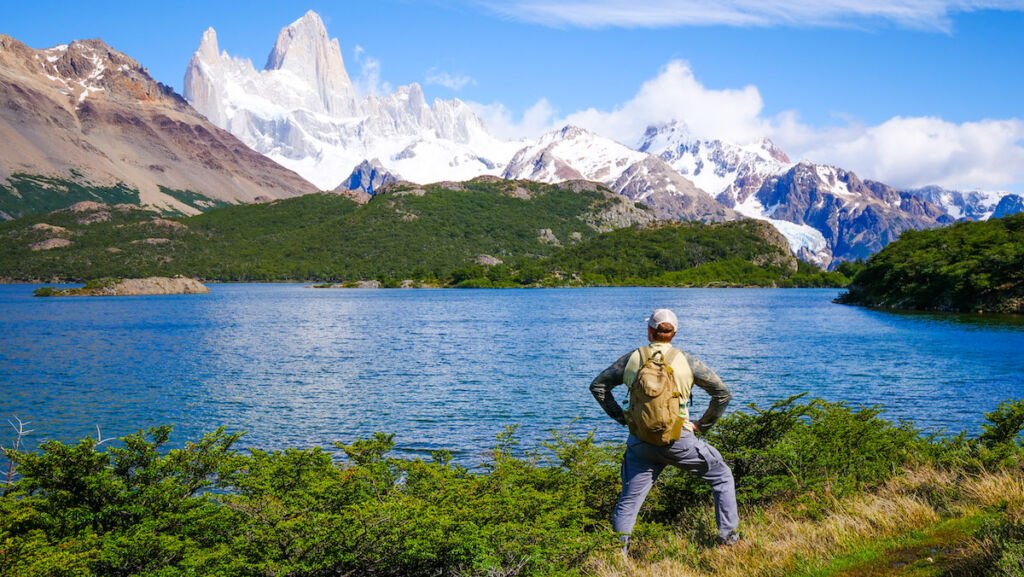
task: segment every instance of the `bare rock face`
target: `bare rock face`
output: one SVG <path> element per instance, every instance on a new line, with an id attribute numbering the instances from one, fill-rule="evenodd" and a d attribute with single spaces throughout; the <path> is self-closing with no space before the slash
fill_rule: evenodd
<path id="1" fill-rule="evenodd" d="M 77 41 L 45 50 L 33 49 L 10 37 L 0 35 L 0 134 L 0 178 L 16 173 L 55 177 L 86 185 L 109 186 L 119 183 L 140 193 L 140 204 L 192 214 L 200 211 L 163 192 L 161 188 L 190 191 L 224 202 L 253 202 L 257 196 L 289 197 L 317 190 L 302 178 L 252 150 L 229 133 L 211 124 L 170 88 L 153 80 L 139 63 L 98 40 Z M 95 203 L 86 203 L 84 211 L 96 210 Z"/>
<path id="2" fill-rule="evenodd" d="M 753 263 L 758 266 L 774 266 L 796 272 L 798 268 L 797 259 L 792 255 L 789 241 L 775 226 L 765 221 L 758 221 L 751 221 L 756 228 L 756 234 L 778 250 L 778 254 L 763 255 L 754 259 Z"/>
<path id="3" fill-rule="evenodd" d="M 84 225 L 89 225 L 109 221 L 111 217 L 111 213 L 104 210 L 100 210 L 82 216 L 82 217 L 77 220 L 78 223 Z"/>
<path id="4" fill-rule="evenodd" d="M 837 261 L 865 259 L 898 238 L 903 231 L 931 228 L 949 223 L 952 219 L 939 208 L 925 200 L 878 182 L 860 180 L 856 174 L 839 168 L 803 162 L 796 165 L 781 175 L 767 179 L 755 195 L 762 206 L 776 207 L 772 214 L 772 218 L 812 227 L 822 234 Z"/>
<path id="5" fill-rule="evenodd" d="M 504 262 L 502 260 L 493 256 L 485 254 L 481 254 L 476 257 L 474 261 L 477 264 L 484 266 L 494 266 L 502 264 Z"/>
<path id="6" fill-rule="evenodd" d="M 706 222 L 719 222 L 738 219 L 740 215 L 713 198 L 677 172 L 662 159 L 652 156 L 648 156 L 642 160 L 630 165 L 610 187 L 624 196 L 647 205 L 661 218 Z"/>
<path id="7" fill-rule="evenodd" d="M 62 238 L 51 238 L 31 244 L 29 248 L 33 251 L 38 251 L 49 250 L 67 247 L 73 244 L 72 241 Z"/>
<path id="8" fill-rule="evenodd" d="M 195 279 L 180 277 L 171 278 L 163 277 L 151 277 L 140 279 L 125 279 L 116 284 L 112 289 L 114 296 L 143 295 L 192 294 L 204 294 L 210 292 L 207 287 Z"/>
<path id="9" fill-rule="evenodd" d="M 402 178 L 397 174 L 387 170 L 377 158 L 372 160 L 365 160 L 356 167 L 349 176 L 335 191 L 345 193 L 361 192 L 371 197 L 386 186 L 400 182 Z"/>
<path id="10" fill-rule="evenodd" d="M 70 206 L 65 209 L 68 212 L 78 214 L 106 210 L 109 208 L 106 204 L 90 201 L 81 201 Z"/>
<path id="11" fill-rule="evenodd" d="M 317 88 L 322 109 L 326 114 L 341 115 L 352 115 L 355 111 L 356 93 L 345 68 L 338 39 L 328 39 L 328 34 L 321 18 L 314 11 L 308 11 L 303 17 L 281 30 L 267 61 L 266 70 L 285 70 Z"/>
<path id="12" fill-rule="evenodd" d="M 151 226 L 173 232 L 183 232 L 188 230 L 187 225 L 171 220 L 160 218 L 156 218 L 147 223 Z"/>
<path id="13" fill-rule="evenodd" d="M 559 240 L 550 228 L 546 228 L 538 230 L 538 237 L 541 243 L 545 244 L 549 244 L 557 246 L 560 246 L 561 244 Z"/>
<path id="14" fill-rule="evenodd" d="M 29 227 L 29 230 L 35 232 L 41 232 L 52 235 L 61 235 L 70 234 L 68 230 L 62 227 L 52 225 L 45 223 L 38 223 Z"/>
<path id="15" fill-rule="evenodd" d="M 655 212 L 632 201 L 621 195 L 616 194 L 606 189 L 603 200 L 594 205 L 591 212 L 584 218 L 584 222 L 591 228 L 599 232 L 608 232 L 612 230 L 634 226 L 644 226 L 649 225 L 659 220 Z"/>

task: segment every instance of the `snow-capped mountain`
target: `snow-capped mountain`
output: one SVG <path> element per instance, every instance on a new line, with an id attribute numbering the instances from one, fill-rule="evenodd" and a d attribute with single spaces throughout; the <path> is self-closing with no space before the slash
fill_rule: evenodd
<path id="1" fill-rule="evenodd" d="M 140 63 L 98 40 L 83 40 L 42 50 L 33 49 L 8 36 L 0 35 L 0 150 L 0 190 L 11 175 L 41 176 L 51 183 L 32 193 L 41 197 L 50 194 L 49 205 L 36 198 L 34 202 L 51 207 L 77 201 L 52 180 L 95 188 L 122 189 L 123 194 L 97 191 L 89 193 L 99 200 L 137 203 L 169 211 L 193 214 L 214 201 L 233 203 L 294 196 L 315 191 L 315 187 L 295 173 L 258 154 L 196 112 L 172 89 L 155 81 Z M 21 199 L 30 205 L 34 199 Z M 8 217 L 20 216 L 15 210 Z"/>
<path id="2" fill-rule="evenodd" d="M 390 94 L 359 96 L 346 72 L 338 40 L 330 40 L 320 17 L 311 11 L 281 31 L 263 70 L 257 71 L 249 60 L 234 58 L 219 49 L 215 30 L 207 29 L 185 73 L 185 97 L 197 110 L 256 150 L 299 173 L 323 189 L 334 189 L 363 159 L 378 158 L 388 167 L 414 181 L 465 180 L 480 174 L 498 174 L 521 143 L 504 142 L 491 136 L 469 106 L 458 100 L 436 100 L 429 106 L 418 83 L 402 86 Z"/>
<path id="3" fill-rule="evenodd" d="M 904 230 L 930 228 L 950 223 L 952 219 L 940 208 L 928 202 L 875 181 L 862 181 L 853 173 L 839 168 L 802 161 L 779 176 L 769 178 L 758 191 L 737 208 L 742 214 L 759 213 L 772 219 L 797 225 L 821 235 L 818 252 L 811 247 L 798 256 L 827 266 L 834 261 L 826 259 L 829 252 L 836 261 L 866 258 L 897 238 Z"/>
<path id="4" fill-rule="evenodd" d="M 909 194 L 927 201 L 940 207 L 955 220 L 986 220 L 991 217 L 1002 199 L 1011 193 L 995 191 L 962 191 L 945 189 L 938 186 L 929 186 L 918 189 L 908 190 Z"/>
<path id="5" fill-rule="evenodd" d="M 676 122 L 648 127 L 638 146 L 637 150 L 658 156 L 701 189 L 716 197 L 718 201 L 730 207 L 745 202 L 749 196 L 758 190 L 766 179 L 784 173 L 792 164 L 788 156 L 767 138 L 756 143 L 743 146 L 716 139 L 702 139 L 690 132 L 684 122 Z"/>
<path id="6" fill-rule="evenodd" d="M 525 147 L 515 154 L 503 174 L 503 178 L 555 182 L 574 179 L 584 179 L 602 183 L 617 192 L 651 207 L 660 218 L 708 221 L 720 221 L 740 218 L 736 213 L 720 204 L 704 191 L 699 189 L 659 158 L 630 148 L 613 140 L 575 126 L 568 126 L 545 134 L 535 143 Z"/>
<path id="7" fill-rule="evenodd" d="M 770 222 L 785 235 L 794 253 L 826 267 L 844 259 L 862 258 L 882 248 L 904 230 L 931 227 L 960 218 L 983 218 L 993 212 L 1000 197 L 926 189 L 904 194 L 878 182 L 863 181 L 846 170 L 807 162 L 796 164 L 768 139 L 742 144 L 694 135 L 679 121 L 648 127 L 635 149 L 578 127 L 567 126 L 529 142 L 506 142 L 491 136 L 469 106 L 458 100 L 436 100 L 429 106 L 419 85 L 411 84 L 384 95 L 359 95 L 346 72 L 337 40 L 330 40 L 320 18 L 312 11 L 282 30 L 263 70 L 257 71 L 250 62 L 220 52 L 214 30 L 207 31 L 189 65 L 185 80 L 185 95 L 198 110 L 254 148 L 326 189 L 355 186 L 362 199 L 376 190 L 376 175 L 397 174 L 412 182 L 463 181 L 483 174 L 553 183 L 581 179 L 599 182 L 631 199 L 649 205 L 657 217 L 709 221 L 748 217 Z"/>
<path id="8" fill-rule="evenodd" d="M 364 161 L 357 166 L 348 177 L 335 191 L 353 193 L 365 193 L 367 199 L 386 186 L 402 180 L 400 176 L 387 170 L 377 158 L 369 161 Z"/>
<path id="9" fill-rule="evenodd" d="M 1024 212 L 1024 197 L 1014 194 L 1007 194 L 1001 198 L 998 204 L 991 215 L 992 218 L 1000 218 Z"/>

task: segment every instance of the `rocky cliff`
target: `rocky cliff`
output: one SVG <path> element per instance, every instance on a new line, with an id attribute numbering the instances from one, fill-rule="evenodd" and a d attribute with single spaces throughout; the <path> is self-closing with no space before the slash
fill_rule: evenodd
<path id="1" fill-rule="evenodd" d="M 140 204 L 191 214 L 199 211 L 196 204 L 181 201 L 184 194 L 197 194 L 213 202 L 251 202 L 261 198 L 281 198 L 315 191 L 315 187 L 294 173 L 246 147 L 242 142 L 195 112 L 177 93 L 153 80 L 139 63 L 98 40 L 77 41 L 45 50 L 35 50 L 10 37 L 0 35 L 0 187 L 11 177 L 38 175 L 88 186 L 115 186 L 136 192 Z M 177 196 L 166 191 L 181 191 Z"/>

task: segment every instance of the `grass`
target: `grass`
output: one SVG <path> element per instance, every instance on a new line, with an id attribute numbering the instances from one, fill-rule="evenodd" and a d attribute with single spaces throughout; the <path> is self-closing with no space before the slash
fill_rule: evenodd
<path id="1" fill-rule="evenodd" d="M 1024 478 L 1019 470 L 967 475 L 927 467 L 910 470 L 875 491 L 830 503 L 831 512 L 821 519 L 807 518 L 789 504 L 780 503 L 763 508 L 751 508 L 742 512 L 744 541 L 730 548 L 705 547 L 680 531 L 646 546 L 637 559 L 625 561 L 615 556 L 601 558 L 593 563 L 592 572 L 599 577 L 758 577 L 762 576 L 835 577 L 970 575 L 975 560 L 986 552 L 974 535 L 1008 506 L 1024 506 Z"/>

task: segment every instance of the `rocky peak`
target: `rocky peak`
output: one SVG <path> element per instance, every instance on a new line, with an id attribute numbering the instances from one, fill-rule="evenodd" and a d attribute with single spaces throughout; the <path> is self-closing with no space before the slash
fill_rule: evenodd
<path id="1" fill-rule="evenodd" d="M 761 142 L 760 147 L 768 153 L 770 157 L 784 164 L 791 164 L 791 160 L 789 156 L 771 140 L 766 137 Z"/>
<path id="2" fill-rule="evenodd" d="M 210 26 L 203 34 L 198 48 L 192 59 L 197 58 L 204 62 L 212 63 L 221 56 L 220 54 L 216 30 Z"/>
<path id="3" fill-rule="evenodd" d="M 993 212 L 991 218 L 1000 218 L 1024 212 L 1024 197 L 1014 194 L 1008 194 L 1002 197 Z"/>
<path id="4" fill-rule="evenodd" d="M 29 75 L 68 102 L 70 111 L 82 108 L 90 97 L 130 102 L 144 102 L 161 101 L 173 107 L 181 108 L 185 103 L 170 88 L 155 81 L 137 61 L 109 46 L 100 39 L 76 40 L 68 44 L 40 50 L 33 49 L 10 37 L 0 37 L 0 66 L 9 70 L 18 70 Z"/>
<path id="5" fill-rule="evenodd" d="M 365 160 L 355 167 L 351 174 L 336 190 L 340 192 L 348 192 L 355 191 L 364 192 L 371 197 L 387 185 L 398 183 L 401 179 L 399 175 L 388 170 L 381 164 L 380 160 L 375 158 L 371 160 Z"/>
<path id="6" fill-rule="evenodd" d="M 350 113 L 355 92 L 344 65 L 338 39 L 329 39 L 321 17 L 313 11 L 309 11 L 302 17 L 280 31 L 274 46 L 268 57 L 265 70 L 287 70 L 317 89 L 325 112 L 330 113 Z"/>

